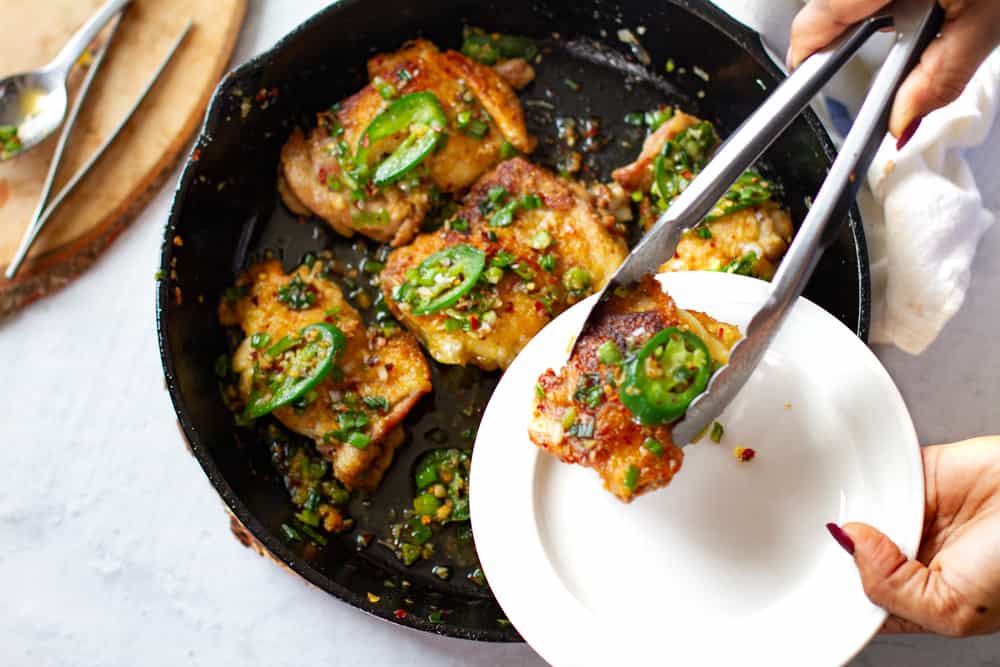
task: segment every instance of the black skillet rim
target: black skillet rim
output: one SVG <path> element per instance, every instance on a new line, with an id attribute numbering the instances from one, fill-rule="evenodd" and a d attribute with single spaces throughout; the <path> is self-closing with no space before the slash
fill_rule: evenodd
<path id="1" fill-rule="evenodd" d="M 169 281 L 161 280 L 158 285 L 155 308 L 158 344 L 166 385 L 183 435 L 211 484 L 233 514 L 264 548 L 291 570 L 312 584 L 359 609 L 384 620 L 426 632 L 470 640 L 495 642 L 516 641 L 504 630 L 471 630 L 449 623 L 435 624 L 414 615 L 396 619 L 391 610 L 373 603 L 319 572 L 290 552 L 283 543 L 268 531 L 239 499 L 219 470 L 209 452 L 202 444 L 197 430 L 189 418 L 184 398 L 176 381 L 176 370 L 168 345 L 166 312 L 170 302 Z M 336 11 L 344 5 L 357 4 L 363 0 L 340 0 L 319 11 L 281 38 L 270 48 L 229 71 L 216 87 L 197 138 L 192 146 L 174 193 L 161 247 L 161 271 L 167 276 L 173 253 L 173 238 L 180 219 L 181 204 L 196 178 L 194 152 L 210 141 L 212 131 L 223 119 L 221 98 L 228 82 L 260 68 L 330 11 Z M 785 75 L 773 62 L 762 46 L 759 36 L 710 3 L 698 3 L 687 0 L 667 0 L 710 24 L 726 37 L 734 41 L 778 81 Z M 860 293 L 856 334 L 867 342 L 869 332 L 871 304 L 868 252 L 859 212 L 855 204 L 850 210 L 849 223 L 855 246 Z M 836 149 L 818 118 L 811 110 L 806 110 L 805 118 L 829 161 L 835 157 Z"/>

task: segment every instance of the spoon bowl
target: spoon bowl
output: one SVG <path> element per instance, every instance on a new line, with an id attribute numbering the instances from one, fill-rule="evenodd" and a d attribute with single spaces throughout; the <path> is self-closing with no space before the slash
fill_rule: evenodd
<path id="1" fill-rule="evenodd" d="M 5 151 L 8 158 L 31 148 L 41 142 L 57 129 L 65 116 L 68 104 L 68 96 L 64 78 L 58 72 L 47 69 L 12 75 L 0 81 L 0 126 L 12 126 L 16 128 L 17 148 Z"/>
<path id="2" fill-rule="evenodd" d="M 5 160 L 21 154 L 42 142 L 61 125 L 66 115 L 68 104 L 66 80 L 73 66 L 93 40 L 107 24 L 130 0 L 108 0 L 73 36 L 50 63 L 37 70 L 12 75 L 0 80 L 0 127 L 11 126 L 16 129 L 16 140 L 7 142 L 6 146 L 0 145 L 0 160 Z"/>

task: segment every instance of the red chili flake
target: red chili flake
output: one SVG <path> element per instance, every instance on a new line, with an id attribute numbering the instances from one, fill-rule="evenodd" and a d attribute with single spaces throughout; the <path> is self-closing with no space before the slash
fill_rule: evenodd
<path id="1" fill-rule="evenodd" d="M 386 363 L 384 367 L 387 372 L 391 372 L 394 368 L 394 364 L 392 363 Z"/>
<path id="2" fill-rule="evenodd" d="M 718 335 L 720 338 L 724 336 L 724 328 L 722 327 L 720 327 L 718 331 Z"/>
<path id="3" fill-rule="evenodd" d="M 479 320 L 475 315 L 471 315 L 469 319 L 470 329 L 474 331 L 478 330 L 480 325 Z"/>
<path id="4" fill-rule="evenodd" d="M 738 447 L 734 449 L 734 456 L 741 462 L 748 462 L 754 459 L 756 455 L 755 449 L 749 448 Z"/>
<path id="5" fill-rule="evenodd" d="M 267 90 L 262 88 L 258 92 L 255 97 L 255 101 L 260 101 L 264 100 L 267 96 Z"/>
<path id="6" fill-rule="evenodd" d="M 398 620 L 404 619 L 408 616 L 408 612 L 405 609 L 399 608 L 393 612 L 394 617 Z"/>
<path id="7" fill-rule="evenodd" d="M 335 321 L 333 316 L 332 315 L 328 315 L 323 318 L 323 321 L 328 323 L 332 323 Z"/>
<path id="8" fill-rule="evenodd" d="M 191 158 L 191 162 L 198 162 L 200 159 L 200 148 L 198 148 L 193 151 Z"/>
<path id="9" fill-rule="evenodd" d="M 319 182 L 325 184 L 330 171 L 330 167 L 324 166 L 319 169 L 318 174 L 318 178 Z"/>
<path id="10" fill-rule="evenodd" d="M 370 139 L 368 135 L 366 135 L 362 137 L 360 144 L 360 145 L 365 148 L 369 147 L 370 141 Z"/>
<path id="11" fill-rule="evenodd" d="M 513 312 L 514 310 L 514 304 L 511 302 L 507 302 L 504 306 L 504 312 Z"/>
<path id="12" fill-rule="evenodd" d="M 693 178 L 693 175 L 691 171 L 687 170 L 686 170 L 681 174 L 683 175 L 685 179 L 689 179 L 689 180 Z"/>
<path id="13" fill-rule="evenodd" d="M 675 249 L 674 258 L 678 259 L 680 258 L 679 251 L 678 253 Z"/>
<path id="14" fill-rule="evenodd" d="M 536 311 L 537 311 L 541 314 L 545 314 L 546 312 L 545 304 L 540 301 L 536 300 L 534 304 Z"/>

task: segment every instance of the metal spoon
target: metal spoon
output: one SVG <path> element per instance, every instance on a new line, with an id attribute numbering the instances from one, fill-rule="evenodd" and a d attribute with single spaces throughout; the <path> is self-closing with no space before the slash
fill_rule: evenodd
<path id="1" fill-rule="evenodd" d="M 0 81 L 0 126 L 12 126 L 16 129 L 17 147 L 6 152 L 7 160 L 22 153 L 43 141 L 60 126 L 67 112 L 68 100 L 66 81 L 71 69 L 84 51 L 105 26 L 130 0 L 108 0 L 67 43 L 52 61 L 40 69 L 10 76 Z"/>
<path id="2" fill-rule="evenodd" d="M 193 22 L 189 20 L 131 107 L 104 141 L 47 205 L 43 211 L 37 210 L 33 219 L 26 230 L 20 244 L 4 274 L 8 280 L 13 280 L 37 237 L 56 211 L 101 157 L 119 135 L 150 92 L 176 53 L 193 26 Z M 39 210 L 44 203 L 44 199 L 39 204 Z"/>

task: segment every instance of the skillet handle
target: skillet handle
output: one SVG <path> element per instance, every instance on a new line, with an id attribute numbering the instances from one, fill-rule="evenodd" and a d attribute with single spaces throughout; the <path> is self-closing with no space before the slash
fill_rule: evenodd
<path id="1" fill-rule="evenodd" d="M 675 442 L 686 444 L 696 437 L 729 403 L 744 385 L 760 361 L 792 305 L 802 293 L 823 252 L 843 222 L 877 149 L 885 137 L 888 117 L 893 99 L 902 82 L 917 63 L 922 52 L 937 34 L 943 21 L 944 13 L 934 0 L 899 0 L 891 7 L 897 40 L 879 71 L 854 123 L 809 212 L 800 227 L 772 282 L 770 296 L 748 325 L 746 335 L 732 350 L 728 364 L 713 377 L 706 391 L 691 404 L 683 420 L 674 426 Z"/>

